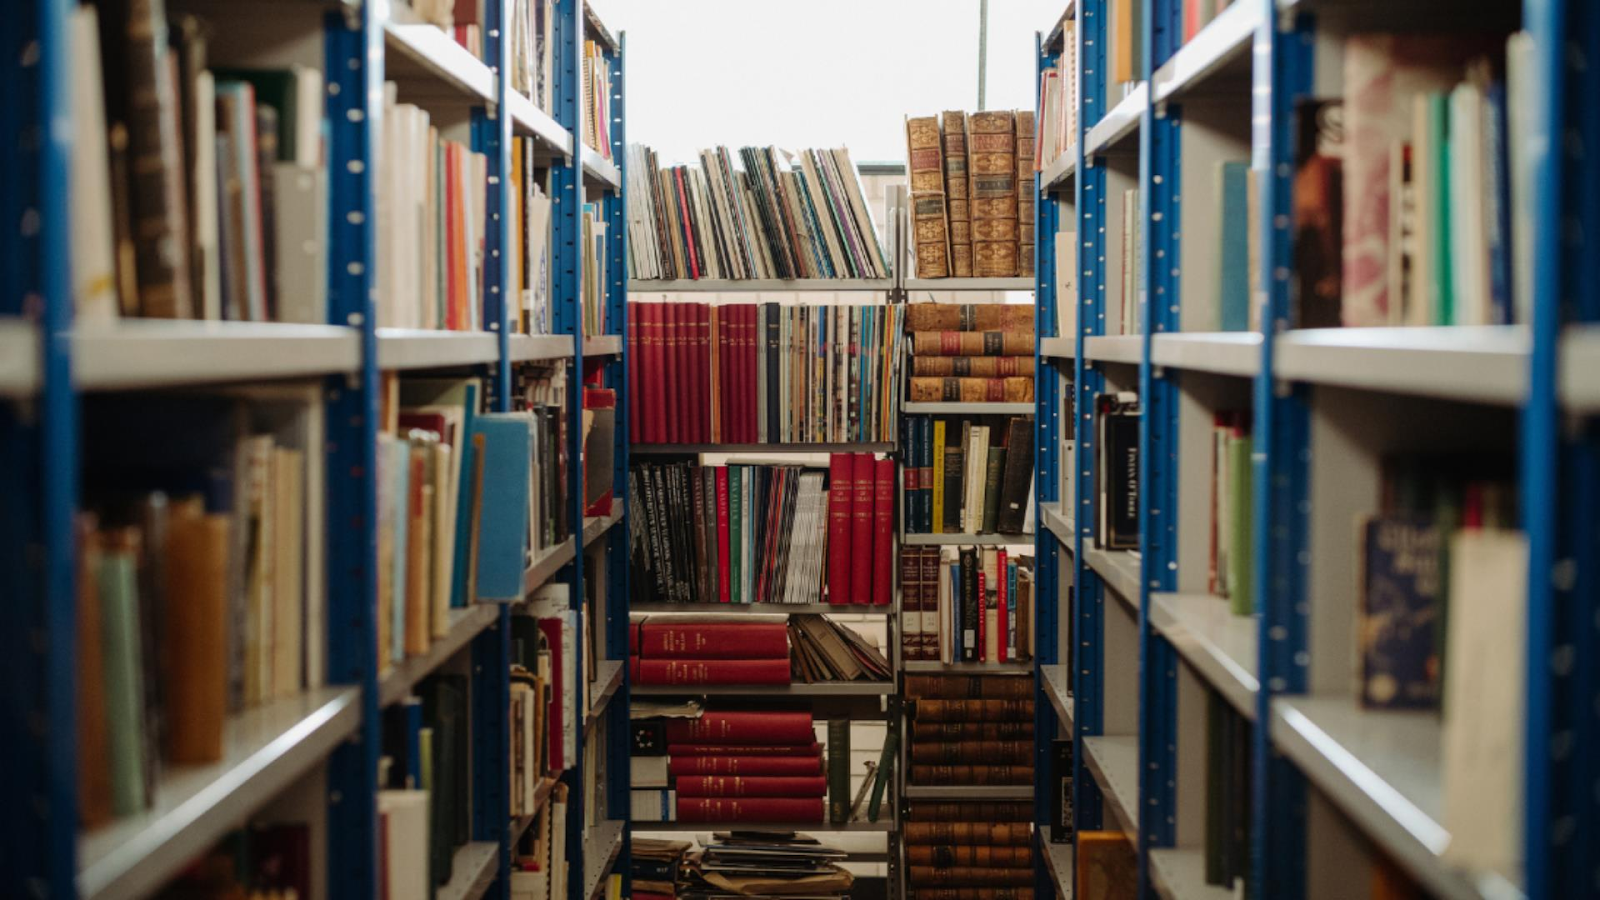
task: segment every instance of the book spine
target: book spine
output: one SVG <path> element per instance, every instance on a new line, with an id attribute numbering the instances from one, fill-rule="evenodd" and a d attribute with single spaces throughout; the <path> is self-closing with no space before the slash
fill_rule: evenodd
<path id="1" fill-rule="evenodd" d="M 823 759 L 818 756 L 730 756 L 724 755 L 682 756 L 671 754 L 668 764 L 669 774 L 677 777 L 700 775 L 777 776 L 820 776 L 823 772 Z"/>
<path id="2" fill-rule="evenodd" d="M 786 822 L 820 824 L 825 818 L 825 803 L 823 798 L 779 798 L 767 797 L 749 798 L 679 797 L 677 804 L 677 822 L 729 823 L 750 822 Z"/>
<path id="3" fill-rule="evenodd" d="M 1013 403 L 1032 402 L 1034 398 L 1034 380 L 1030 377 L 984 378 L 912 376 L 909 380 L 909 402 L 1000 402 Z"/>
<path id="4" fill-rule="evenodd" d="M 946 510 L 946 422 L 941 419 L 934 422 L 931 451 L 932 455 L 931 513 L 930 532 L 938 534 L 945 532 Z"/>
<path id="5" fill-rule="evenodd" d="M 922 658 L 922 638 L 921 633 L 922 611 L 921 607 L 922 597 L 921 585 L 922 547 L 902 547 L 900 551 L 902 599 L 901 612 L 901 654 L 903 660 L 917 660 Z"/>
<path id="6" fill-rule="evenodd" d="M 716 521 L 718 546 L 717 563 L 717 579 L 718 602 L 731 603 L 730 552 L 730 533 L 731 525 L 729 504 L 730 500 L 728 467 L 720 466 L 715 468 L 717 510 Z"/>
<path id="7" fill-rule="evenodd" d="M 852 457 L 854 493 L 852 504 L 851 543 L 854 548 L 874 548 L 873 522 L 876 487 L 876 467 L 874 457 L 869 453 L 858 453 Z M 851 553 L 851 586 L 850 603 L 855 604 L 871 604 L 875 563 L 870 553 Z"/>
<path id="8" fill-rule="evenodd" d="M 669 744 L 690 744 L 717 743 L 763 745 L 775 744 L 810 746 L 816 741 L 810 712 L 801 711 L 708 711 L 696 719 L 674 719 L 668 722 L 666 738 Z"/>
<path id="9" fill-rule="evenodd" d="M 698 622 L 646 621 L 639 627 L 640 643 L 638 655 L 646 659 L 703 659 L 742 660 L 787 659 L 789 654 L 786 626 L 780 622 L 723 623 Z"/>
<path id="10" fill-rule="evenodd" d="M 873 520 L 873 571 L 872 600 L 874 605 L 887 606 L 893 601 L 894 531 L 894 501 L 896 462 L 886 457 L 875 461 L 876 474 L 875 483 L 876 498 Z"/>
<path id="11" fill-rule="evenodd" d="M 678 742 L 678 734 L 664 728 L 661 735 L 666 754 L 674 758 L 711 757 L 773 757 L 812 758 L 820 769 L 823 750 L 822 744 L 810 738 L 806 743 L 783 744 L 762 744 L 748 743 L 750 739 L 738 738 L 744 743 L 696 743 Z M 793 732 L 792 723 L 785 723 L 783 727 Z M 722 774 L 710 772 L 689 774 Z M 752 727 L 740 724 L 740 728 Z M 727 773 L 732 774 L 754 774 L 750 773 Z"/>
<path id="12" fill-rule="evenodd" d="M 716 659 L 706 660 L 650 659 L 637 659 L 636 682 L 645 685 L 747 684 L 754 685 L 786 685 L 790 683 L 790 664 L 788 659 Z"/>
<path id="13" fill-rule="evenodd" d="M 1032 353 L 1035 333 L 1031 327 L 1025 330 L 1011 331 L 975 331 L 933 330 L 912 332 L 912 344 L 915 355 L 922 357 L 1013 357 L 1026 356 Z"/>
<path id="14" fill-rule="evenodd" d="M 802 776 L 690 775 L 677 777 L 676 782 L 679 797 L 763 797 L 808 798 L 824 796 L 828 786 L 823 775 Z"/>

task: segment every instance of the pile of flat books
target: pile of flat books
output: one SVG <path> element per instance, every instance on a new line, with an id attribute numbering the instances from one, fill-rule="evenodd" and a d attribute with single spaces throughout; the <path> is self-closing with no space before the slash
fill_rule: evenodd
<path id="1" fill-rule="evenodd" d="M 725 147 L 700 151 L 699 166 L 661 166 L 653 149 L 635 143 L 628 148 L 630 255 L 634 279 L 880 279 L 889 277 L 889 265 L 854 165 L 846 148 L 792 152 L 772 148 L 744 147 L 735 155 Z"/>
<path id="2" fill-rule="evenodd" d="M 791 681 L 803 683 L 869 681 L 889 681 L 892 669 L 880 649 L 857 632 L 822 615 L 792 615 L 787 626 L 791 655 Z"/>
<path id="3" fill-rule="evenodd" d="M 632 884 L 632 897 L 636 900 L 671 900 L 677 896 L 678 873 L 691 846 L 690 842 L 639 837 L 633 837 L 630 852 Z"/>
<path id="4" fill-rule="evenodd" d="M 1034 398 L 1034 309 L 1032 305 L 995 303 L 981 304 L 920 303 L 907 305 L 904 322 L 911 339 L 913 356 L 908 398 L 912 402 L 1031 402 Z"/>
<path id="5" fill-rule="evenodd" d="M 854 876 L 839 864 L 848 856 L 845 851 L 825 846 L 814 838 L 800 833 L 744 832 L 735 831 L 714 833 L 712 842 L 702 851 L 692 854 L 686 870 L 689 882 L 677 895 L 688 900 L 709 900 L 727 897 L 761 898 L 766 897 L 806 898 L 810 900 L 842 900 L 849 896 Z"/>

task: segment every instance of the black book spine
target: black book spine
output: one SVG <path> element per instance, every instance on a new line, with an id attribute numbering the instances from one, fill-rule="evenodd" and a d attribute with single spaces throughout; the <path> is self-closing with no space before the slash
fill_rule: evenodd
<path id="1" fill-rule="evenodd" d="M 785 404 L 780 407 L 780 373 L 783 368 L 780 358 L 780 306 L 776 303 L 767 303 L 765 320 L 766 412 L 768 441 L 775 443 L 780 441 L 780 425 Z"/>
<path id="2" fill-rule="evenodd" d="M 1119 413 L 1112 418 L 1110 430 L 1110 458 L 1112 467 L 1109 472 L 1109 548 L 1121 550 L 1137 549 L 1139 545 L 1138 509 L 1139 505 L 1139 423 L 1136 414 Z"/>
<path id="3" fill-rule="evenodd" d="M 961 657 L 964 662 L 976 662 L 978 657 L 977 634 L 981 600 L 977 590 L 977 554 L 974 548 L 963 548 L 961 552 L 959 573 L 961 581 L 960 588 L 962 634 Z"/>
<path id="4" fill-rule="evenodd" d="M 1051 747 L 1053 759 L 1052 772 L 1054 780 L 1054 788 L 1051 799 L 1051 827 L 1050 840 L 1054 843 L 1068 843 L 1072 841 L 1074 832 L 1072 763 L 1073 755 L 1073 739 L 1052 740 Z"/>

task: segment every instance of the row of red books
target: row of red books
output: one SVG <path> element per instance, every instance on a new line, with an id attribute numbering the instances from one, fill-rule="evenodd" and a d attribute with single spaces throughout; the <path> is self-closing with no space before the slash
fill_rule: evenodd
<path id="1" fill-rule="evenodd" d="M 633 809 L 635 821 L 820 823 L 824 819 L 827 788 L 822 746 L 816 739 L 811 713 L 803 711 L 709 711 L 695 719 L 640 720 L 633 723 Z"/>
<path id="2" fill-rule="evenodd" d="M 836 453 L 830 455 L 830 480 L 828 498 L 828 601 L 835 605 L 889 605 L 893 600 L 894 522 L 896 466 L 892 458 L 875 459 L 871 453 L 848 454 Z"/>
<path id="3" fill-rule="evenodd" d="M 791 668 L 787 624 L 783 621 L 737 623 L 700 621 L 679 619 L 647 620 L 630 624 L 630 669 L 635 684 L 646 685 L 752 684 L 759 685 L 789 685 Z"/>

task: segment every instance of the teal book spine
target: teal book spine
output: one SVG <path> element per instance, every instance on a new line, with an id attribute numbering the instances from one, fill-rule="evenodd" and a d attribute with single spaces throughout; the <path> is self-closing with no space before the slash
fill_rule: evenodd
<path id="1" fill-rule="evenodd" d="M 1434 263 L 1432 269 L 1437 285 L 1438 306 L 1434 313 L 1434 325 L 1455 325 L 1455 308 L 1451 245 L 1452 240 L 1450 164 L 1449 97 L 1443 91 L 1428 95 L 1428 120 L 1432 147 L 1434 148 L 1435 195 L 1427 200 L 1432 206 L 1434 226 L 1432 230 Z"/>
<path id="2" fill-rule="evenodd" d="M 143 700 L 144 692 L 136 561 L 132 551 L 104 553 L 98 572 L 98 584 L 101 601 L 104 690 L 111 762 L 112 812 L 119 817 L 134 814 L 146 808 L 144 717 Z"/>
<path id="3" fill-rule="evenodd" d="M 1248 186 L 1248 163 L 1239 160 L 1220 163 L 1218 174 L 1221 205 L 1218 311 L 1218 328 L 1222 331 L 1249 331 Z"/>
<path id="4" fill-rule="evenodd" d="M 476 417 L 471 435 L 483 437 L 482 480 L 483 486 L 478 529 L 477 592 L 479 600 L 494 602 L 517 602 L 523 599 L 523 584 L 525 545 L 528 526 L 528 471 L 532 453 L 530 419 L 525 413 L 491 413 Z"/>
<path id="5" fill-rule="evenodd" d="M 453 579 L 451 591 L 451 607 L 463 608 L 473 601 L 468 595 L 471 546 L 472 506 L 472 473 L 476 464 L 474 450 L 470 439 L 477 411 L 478 396 L 476 387 L 469 384 L 465 389 L 464 417 L 461 430 L 466 439 L 459 441 L 457 449 L 460 461 L 460 476 L 456 517 L 456 539 L 454 544 Z"/>

